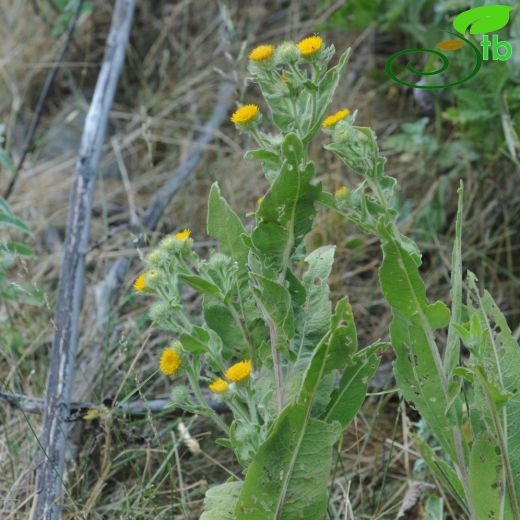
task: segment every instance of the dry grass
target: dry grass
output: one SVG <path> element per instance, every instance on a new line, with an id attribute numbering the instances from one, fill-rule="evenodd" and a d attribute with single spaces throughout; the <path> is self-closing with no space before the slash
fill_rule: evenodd
<path id="1" fill-rule="evenodd" d="M 133 236 L 126 226 L 132 209 L 139 215 L 187 153 L 197 131 L 212 111 L 221 70 L 236 83 L 238 101 L 244 94 L 245 49 L 266 39 L 275 42 L 308 34 L 324 19 L 321 2 L 273 1 L 250 3 L 183 0 L 176 2 L 142 0 L 136 13 L 126 64 L 111 115 L 109 133 L 96 190 L 91 235 L 93 247 L 88 256 L 75 398 L 96 401 L 169 396 L 170 383 L 155 373 L 158 353 L 168 337 L 150 329 L 145 313 L 146 300 L 128 291 L 141 265 L 135 261 L 121 297 L 111 311 L 107 338 L 99 338 L 94 289 L 119 255 L 138 256 L 147 252 L 124 249 Z M 0 306 L 2 323 L 0 378 L 7 389 L 36 397 L 43 394 L 51 340 L 53 315 L 72 169 L 84 118 L 98 70 L 111 13 L 111 5 L 94 0 L 94 10 L 83 15 L 47 103 L 34 146 L 10 200 L 14 211 L 28 222 L 34 234 L 35 259 L 17 265 L 12 276 L 35 283 L 46 296 L 42 306 L 9 305 L 7 317 Z M 206 488 L 241 470 L 229 452 L 215 445 L 213 428 L 202 418 L 183 418 L 192 436 L 200 442 L 201 452 L 192 454 L 177 432 L 180 419 L 148 415 L 141 419 L 121 417 L 104 422 L 75 422 L 72 426 L 71 460 L 65 478 L 67 492 L 65 518 L 198 518 Z M 343 439 L 331 488 L 334 518 L 345 518 L 350 507 L 358 518 L 394 518 L 402 502 L 416 456 L 396 394 L 373 395 Z M 515 260 L 520 242 L 518 223 L 520 189 L 511 176 L 495 174 L 511 167 L 502 161 L 465 172 L 466 194 L 465 261 L 492 292 L 516 328 L 520 318 L 519 263 Z M 2 122 L 6 124 L 6 147 L 17 157 L 40 90 L 60 42 L 52 33 L 55 16 L 33 6 L 48 3 L 23 0 L 0 6 L 1 70 L 0 93 Z M 198 169 L 172 201 L 157 232 L 147 238 L 151 247 L 163 234 L 189 225 L 202 250 L 211 246 L 205 232 L 206 198 L 212 181 L 218 180 L 230 203 L 241 215 L 253 209 L 265 186 L 254 164 L 240 160 L 248 144 L 229 124 L 222 128 Z M 347 291 L 353 304 L 362 345 L 386 335 L 390 315 L 377 286 L 378 245 L 332 214 L 320 211 L 317 228 L 309 238 L 309 245 L 339 244 L 333 280 L 335 299 Z M 350 67 L 357 72 L 340 86 L 336 104 L 360 109 L 360 122 L 373 126 L 381 136 L 394 131 L 399 121 L 417 119 L 417 108 L 407 92 L 401 92 L 397 101 L 386 96 L 388 85 L 376 85 L 367 73 L 377 63 L 372 32 L 344 32 L 337 29 L 324 33 L 340 50 L 352 43 L 358 47 Z M 0 518 L 9 519 L 27 518 L 31 504 L 35 464 L 40 455 L 35 435 L 39 433 L 39 418 L 0 406 Z M 433 297 L 448 298 L 449 262 L 456 201 L 456 179 L 450 179 L 451 197 L 445 209 L 448 223 L 442 233 L 421 243 L 428 271 L 427 284 Z M 389 170 L 401 182 L 401 198 L 413 200 L 413 207 L 429 206 L 431 189 L 443 172 L 435 171 L 428 178 L 418 177 L 412 164 L 404 167 L 397 157 L 390 157 Z M 357 180 L 316 146 L 312 151 L 325 186 L 353 185 Z M 377 391 L 392 386 L 388 359 L 377 379 Z M 233 26 L 225 29 L 221 10 L 227 4 Z M 91 361 L 94 345 L 96 370 L 84 371 L 84 360 Z M 2 171 L 0 185 L 7 185 L 8 173 Z M 127 170 L 129 182 L 125 188 L 121 173 Z M 259 94 L 248 90 L 248 101 Z"/>

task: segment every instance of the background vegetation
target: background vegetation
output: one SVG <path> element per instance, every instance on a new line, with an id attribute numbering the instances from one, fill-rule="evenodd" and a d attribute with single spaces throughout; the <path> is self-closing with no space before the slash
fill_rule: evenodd
<path id="1" fill-rule="evenodd" d="M 358 124 L 374 127 L 388 160 L 387 173 L 399 179 L 402 227 L 420 243 L 430 298 L 447 300 L 459 178 L 465 181 L 464 262 L 493 295 L 507 317 L 516 338 L 520 337 L 520 227 L 519 153 L 520 101 L 519 53 L 508 63 L 487 63 L 475 81 L 437 94 L 423 95 L 395 85 L 384 75 L 384 62 L 391 53 L 413 45 L 433 47 L 456 13 L 483 1 L 274 1 L 256 2 L 184 0 L 177 2 L 142 0 L 138 4 L 123 73 L 114 104 L 94 200 L 91 245 L 88 255 L 74 399 L 98 404 L 137 399 L 144 401 L 171 396 L 172 384 L 157 372 L 159 354 L 168 339 L 152 329 L 142 301 L 130 289 L 142 263 L 136 261 L 117 302 L 110 308 L 108 329 L 103 335 L 97 304 L 101 282 L 116 257 L 145 255 L 166 233 L 189 227 L 200 255 L 213 246 L 205 231 L 207 197 L 211 183 L 217 179 L 231 206 L 242 215 L 252 210 L 265 189 L 255 163 L 241 160 L 248 140 L 226 122 L 205 152 L 202 163 L 176 194 L 155 234 L 149 234 L 144 249 L 127 248 L 136 233 L 127 224 L 139 217 L 189 151 L 197 132 L 211 115 L 223 77 L 235 83 L 237 103 L 244 99 L 247 50 L 260 43 L 296 39 L 317 31 L 337 48 L 354 47 L 346 78 L 337 89 L 337 104 L 359 111 Z M 71 175 L 84 119 L 103 53 L 112 5 L 96 1 L 84 4 L 73 37 L 47 101 L 30 151 L 7 205 L 0 205 L 0 231 L 3 245 L 0 254 L 0 390 L 38 397 L 44 393 Z M 142 417 L 119 416 L 109 420 L 74 420 L 66 481 L 68 518 L 198 518 L 205 490 L 239 469 L 228 451 L 215 446 L 213 429 L 204 419 L 153 413 L 149 408 Z M 443 493 L 426 470 L 419 481 L 418 453 L 409 435 L 410 424 L 421 418 L 394 393 L 389 355 L 376 375 L 371 394 L 337 451 L 331 494 L 343 518 L 395 518 L 401 509 L 405 518 L 423 518 L 427 513 L 427 495 Z M 64 0 L 23 0 L 1 5 L 0 29 L 2 38 L 0 100 L 2 138 L 0 188 L 3 193 L 15 170 L 40 93 L 77 3 Z M 386 337 L 390 315 L 378 288 L 379 246 L 333 213 L 321 213 L 309 247 L 338 243 L 332 281 L 335 299 L 348 292 L 362 345 Z M 0 517 L 26 518 L 31 506 L 40 418 L 0 404 Z M 318 162 L 326 189 L 357 183 L 355 177 L 316 144 L 310 158 Z M 520 18 L 515 12 L 506 32 L 509 42 L 520 42 Z M 460 518 L 460 513 L 448 499 L 447 517 Z"/>

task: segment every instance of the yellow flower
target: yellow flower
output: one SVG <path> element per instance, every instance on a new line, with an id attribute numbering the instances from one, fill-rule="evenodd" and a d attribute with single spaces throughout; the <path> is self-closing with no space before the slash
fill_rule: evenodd
<path id="1" fill-rule="evenodd" d="M 261 205 L 264 199 L 263 195 L 262 197 L 261 195 L 257 200 L 257 204 L 260 205 Z"/>
<path id="2" fill-rule="evenodd" d="M 160 360 L 160 369 L 163 374 L 168 375 L 174 374 L 179 368 L 181 364 L 181 359 L 179 353 L 175 349 L 171 348 L 167 348 L 163 350 Z"/>
<path id="3" fill-rule="evenodd" d="M 176 233 L 175 237 L 179 240 L 184 240 L 190 237 L 191 231 L 190 229 L 184 229 L 183 231 Z"/>
<path id="4" fill-rule="evenodd" d="M 142 273 L 135 281 L 133 285 L 133 287 L 135 290 L 140 292 L 145 290 L 145 273 Z"/>
<path id="5" fill-rule="evenodd" d="M 221 393 L 225 392 L 228 388 L 228 383 L 222 379 L 220 378 L 219 378 L 209 385 L 209 389 L 216 393 Z"/>
<path id="6" fill-rule="evenodd" d="M 342 186 L 335 191 L 335 194 L 336 198 L 343 199 L 348 195 L 349 190 L 346 186 Z"/>
<path id="7" fill-rule="evenodd" d="M 226 371 L 225 376 L 228 380 L 233 382 L 237 382 L 241 381 L 245 379 L 250 375 L 251 369 L 251 361 L 247 360 L 243 361 L 237 363 L 233 365 Z"/>
<path id="8" fill-rule="evenodd" d="M 320 36 L 315 35 L 306 38 L 302 40 L 298 43 L 298 47 L 300 52 L 302 56 L 309 56 L 314 54 L 320 50 L 322 46 L 323 41 Z"/>
<path id="9" fill-rule="evenodd" d="M 341 120 L 345 118 L 350 114 L 350 110 L 345 108 L 327 117 L 323 122 L 323 127 L 327 128 L 333 126 Z"/>
<path id="10" fill-rule="evenodd" d="M 256 118 L 259 112 L 259 107 L 254 104 L 247 104 L 249 105 L 244 105 L 239 108 L 233 113 L 231 117 L 231 121 L 236 124 L 246 124 L 250 122 Z"/>
<path id="11" fill-rule="evenodd" d="M 248 56 L 250 60 L 257 62 L 266 60 L 271 57 L 274 53 L 275 49 L 273 45 L 265 44 L 267 45 L 262 45 L 258 46 L 251 51 Z"/>

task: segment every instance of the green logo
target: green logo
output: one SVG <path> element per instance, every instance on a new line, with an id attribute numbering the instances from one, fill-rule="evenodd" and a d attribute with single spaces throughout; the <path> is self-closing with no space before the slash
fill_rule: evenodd
<path id="1" fill-rule="evenodd" d="M 493 34 L 490 40 L 487 33 L 494 32 L 506 26 L 509 21 L 509 15 L 512 7 L 502 5 L 490 5 L 470 9 L 457 15 L 453 21 L 453 26 L 457 33 L 449 33 L 456 39 L 445 40 L 437 44 L 435 49 L 425 49 L 417 48 L 401 50 L 390 56 L 385 65 L 385 69 L 390 78 L 397 83 L 414 88 L 431 89 L 452 87 L 467 81 L 474 77 L 481 68 L 483 60 L 505 61 L 512 57 L 512 45 L 506 41 L 500 41 L 498 35 Z M 445 53 L 456 51 L 466 46 L 470 48 L 472 52 L 473 66 L 464 78 L 442 84 L 422 85 L 400 79 L 394 71 L 394 64 L 398 58 L 411 54 L 422 53 L 440 59 L 440 65 L 435 67 L 430 63 L 428 70 L 418 70 L 409 61 L 404 70 L 418 76 L 433 76 L 445 72 L 449 66 L 449 60 Z M 465 36 L 468 31 L 470 35 L 483 35 L 481 43 L 482 52 L 477 45 Z"/>

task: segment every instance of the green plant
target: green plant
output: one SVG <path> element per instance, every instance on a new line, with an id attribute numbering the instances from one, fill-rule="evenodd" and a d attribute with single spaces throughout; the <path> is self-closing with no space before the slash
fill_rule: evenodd
<path id="1" fill-rule="evenodd" d="M 238 129 L 253 137 L 260 147 L 246 153 L 246 159 L 259 160 L 270 186 L 247 227 L 224 199 L 217 184 L 211 188 L 208 205 L 208 234 L 218 241 L 221 249 L 204 260 L 193 250 L 189 230 L 165 238 L 147 258 L 149 270 L 137 279 L 134 288 L 158 297 L 149 313 L 156 325 L 177 337 L 161 356 L 160 370 L 167 375 L 186 374 L 191 390 L 179 383 L 172 390 L 172 404 L 213 419 L 225 436 L 216 441 L 233 450 L 244 471 L 244 480 L 231 480 L 207 492 L 203 519 L 292 519 L 321 520 L 328 504 L 327 484 L 331 466 L 333 447 L 364 401 L 367 386 L 378 365 L 378 351 L 390 346 L 382 341 L 358 350 L 354 318 L 347 298 L 340 299 L 332 311 L 328 281 L 334 258 L 334 245 L 306 251 L 304 237 L 312 229 L 317 205 L 339 212 L 364 231 L 379 238 L 384 255 L 379 275 L 382 291 L 392 310 L 391 344 L 396 355 L 395 376 L 400 392 L 420 413 L 433 441 L 416 436 L 423 458 L 470 518 L 520 518 L 517 499 L 520 483 L 519 395 L 520 351 L 490 294 L 479 295 L 473 274 L 463 285 L 461 260 L 462 192 L 460 188 L 456 238 L 452 261 L 451 312 L 443 302 L 429 302 L 420 273 L 421 256 L 416 244 L 397 227 L 398 211 L 391 206 L 397 182 L 384 174 L 384 163 L 371 128 L 355 126 L 355 116 L 344 109 L 324 119 L 347 62 L 348 50 L 331 69 L 327 67 L 335 48 L 322 46 L 321 38 L 315 35 L 300 42 L 256 48 L 250 55 L 251 80 L 260 87 L 277 131 L 271 135 L 260 130 L 261 114 L 257 105 L 244 105 L 231 116 Z M 355 189 L 340 188 L 335 195 L 325 192 L 315 180 L 314 163 L 308 159 L 308 148 L 321 125 L 332 139 L 324 148 L 335 154 L 362 179 Z M 200 385 L 206 385 L 226 402 L 233 415 L 230 425 L 212 410 Z M 187 286 L 203 296 L 201 317 L 187 315 L 182 286 Z M 439 331 L 448 329 L 443 357 L 438 345 Z M 460 338 L 470 353 L 468 360 L 461 360 Z M 462 301 L 463 287 L 469 296 L 465 306 Z M 431 500 L 431 507 L 440 508 L 439 500 Z"/>
<path id="2" fill-rule="evenodd" d="M 0 198 L 0 301 L 9 302 L 9 301 L 22 300 L 34 293 L 34 289 L 26 284 L 10 280 L 8 276 L 8 270 L 14 263 L 17 257 L 31 257 L 34 253 L 32 249 L 23 243 L 15 240 L 11 240 L 9 229 L 13 230 L 24 235 L 30 235 L 31 233 L 24 221 L 15 216 L 8 204 L 1 196 Z"/>

